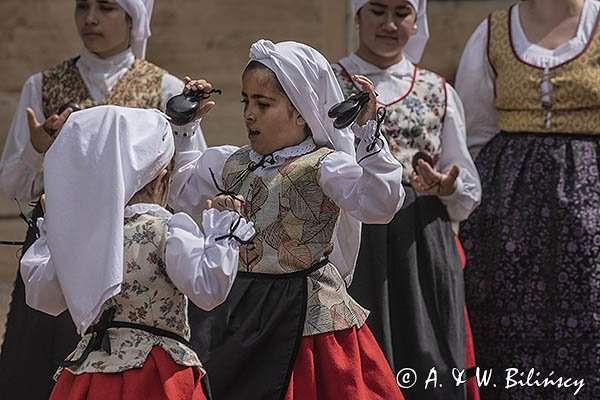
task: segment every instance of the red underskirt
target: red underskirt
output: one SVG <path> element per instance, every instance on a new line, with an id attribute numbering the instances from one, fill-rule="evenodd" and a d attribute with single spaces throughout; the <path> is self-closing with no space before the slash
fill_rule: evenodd
<path id="1" fill-rule="evenodd" d="M 360 329 L 353 328 L 329 333 L 303 337 L 289 385 L 285 400 L 308 400 L 341 399 L 364 400 L 403 400 L 402 395 L 387 361 L 371 332 L 365 323 Z"/>
<path id="2" fill-rule="evenodd" d="M 201 371 L 196 367 L 187 367 L 176 364 L 162 348 L 155 346 L 149 355 L 143 367 L 129 370 L 122 373 L 87 373 L 75 375 L 67 370 L 62 371 L 49 400 L 141 400 L 207 400 L 200 383 Z"/>

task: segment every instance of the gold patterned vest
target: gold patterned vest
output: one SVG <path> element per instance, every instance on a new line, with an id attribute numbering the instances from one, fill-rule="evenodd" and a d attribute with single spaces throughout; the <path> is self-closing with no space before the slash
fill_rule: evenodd
<path id="1" fill-rule="evenodd" d="M 73 58 L 42 72 L 42 101 L 43 111 L 46 118 L 58 111 L 60 107 L 71 101 L 80 105 L 82 109 L 100 105 L 108 104 L 136 108 L 153 108 L 162 109 L 162 79 L 166 71 L 145 60 L 136 59 L 129 69 L 117 82 L 101 102 L 96 102 L 92 99 L 76 65 L 77 58 Z"/>
<path id="2" fill-rule="evenodd" d="M 381 127 L 381 131 L 388 141 L 392 154 L 403 165 L 403 180 L 408 183 L 408 176 L 413 172 L 412 157 L 419 151 L 426 152 L 435 160 L 439 159 L 441 152 L 441 135 L 446 108 L 446 97 L 445 80 L 433 72 L 415 67 L 412 86 L 408 93 L 391 104 L 386 104 L 387 114 Z M 349 74 L 339 63 L 332 66 L 346 97 L 358 91 Z"/>
<path id="3" fill-rule="evenodd" d="M 317 177 L 320 162 L 333 151 L 324 147 L 288 160 L 274 172 L 262 177 L 253 174 L 248 168 L 251 161 L 249 156 L 250 148 L 245 146 L 230 156 L 223 169 L 223 182 L 225 189 L 242 195 L 245 199 L 245 217 L 254 223 L 256 234 L 251 245 L 240 247 L 240 257 L 239 270 L 259 273 L 282 274 L 307 269 L 330 254 L 333 249 L 333 237 L 340 209 L 322 192 Z M 335 267 L 330 263 L 308 275 L 308 296 L 307 313 L 303 334 L 305 336 L 362 326 L 368 314 L 348 295 L 344 281 Z"/>
<path id="4" fill-rule="evenodd" d="M 596 28 L 586 48 L 576 57 L 549 70 L 549 80 L 552 86 L 551 104 L 542 105 L 541 85 L 544 78 L 544 69 L 521 61 L 514 51 L 510 34 L 512 8 L 492 13 L 489 18 L 489 30 L 488 55 L 489 61 L 497 76 L 495 83 L 495 105 L 498 111 L 498 126 L 501 131 L 512 132 L 579 134 L 600 134 L 600 34 Z"/>
<path id="5" fill-rule="evenodd" d="M 124 257 L 122 289 L 120 293 L 107 301 L 103 306 L 100 314 L 111 307 L 116 307 L 115 320 L 135 323 L 159 328 L 170 331 L 190 340 L 190 329 L 188 321 L 188 299 L 173 284 L 167 274 L 164 256 L 169 217 L 159 217 L 148 214 L 139 214 L 125 219 L 124 232 Z M 82 364 L 69 370 L 76 374 L 100 372 L 107 373 L 116 373 L 135 368 L 141 368 L 154 346 L 159 346 L 165 350 L 177 364 L 188 366 L 202 366 L 196 354 L 186 346 L 175 340 L 154 335 L 145 331 L 125 328 L 113 329 L 108 330 L 112 351 L 110 355 L 103 350 L 93 351 Z M 68 359 L 79 359 L 92 336 L 88 334 L 83 337 L 75 350 Z"/>

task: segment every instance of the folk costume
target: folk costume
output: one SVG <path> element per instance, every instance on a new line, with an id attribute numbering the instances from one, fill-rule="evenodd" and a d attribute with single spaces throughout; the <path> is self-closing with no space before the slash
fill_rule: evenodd
<path id="1" fill-rule="evenodd" d="M 25 108 L 31 107 L 39 120 L 43 121 L 70 101 L 76 103 L 83 109 L 99 105 L 110 104 L 130 107 L 163 109 L 170 97 L 181 92 L 184 83 L 159 67 L 145 60 L 146 43 L 150 34 L 150 21 L 154 0 L 116 0 L 132 19 L 131 47 L 124 52 L 102 60 L 84 47 L 78 57 L 64 61 L 53 67 L 32 76 L 25 82 L 0 161 L 0 186 L 10 197 L 15 198 L 23 205 L 36 200 L 43 192 L 43 168 L 44 154 L 38 153 L 31 145 Z M 57 362 L 63 360 L 78 339 L 70 318 L 66 313 L 55 318 L 31 309 L 25 303 L 24 287 L 21 278 L 17 273 L 0 359 L 0 388 L 10 392 L 9 398 L 47 399 L 53 384 L 52 375 L 57 366 Z M 39 205 L 33 209 L 23 252 L 34 242 L 38 235 L 35 222 L 42 213 Z M 206 148 L 203 136 L 200 131 L 195 137 L 198 148 Z"/>
<path id="2" fill-rule="evenodd" d="M 353 130 L 363 141 L 355 153 L 350 129 L 336 130 L 327 115 L 328 108 L 344 98 L 329 65 L 323 56 L 308 46 L 293 42 L 274 43 L 261 39 L 250 47 L 250 59 L 261 63 L 274 72 L 289 99 L 308 124 L 312 134 L 299 144 L 278 150 L 269 155 L 260 155 L 247 146 L 240 148 L 229 146 L 207 149 L 204 153 L 177 148 L 177 165 L 172 194 L 184 210 L 199 212 L 206 198 L 220 191 L 245 196 L 245 218 L 254 223 L 257 233 L 253 240 L 241 248 L 238 278 L 227 301 L 210 313 L 191 315 L 192 340 L 210 372 L 214 399 L 318 399 L 341 398 L 366 399 L 403 399 L 402 395 L 380 349 L 365 323 L 368 313 L 348 295 L 346 288 L 350 284 L 360 240 L 360 220 L 372 223 L 386 223 L 401 205 L 404 195 L 400 182 L 401 166 L 390 154 L 387 145 L 376 136 L 376 120 Z"/>
<path id="3" fill-rule="evenodd" d="M 428 31 L 425 1 L 410 1 L 417 14 L 417 29 L 404 48 L 404 56 L 401 61 L 385 69 L 374 66 L 353 53 L 332 65 L 346 97 L 361 90 L 350 79 L 354 74 L 364 75 L 374 82 L 379 106 L 385 106 L 388 112 L 380 128 L 394 155 L 402 165 L 402 182 L 406 195 L 403 207 L 388 225 L 363 225 L 361 246 L 354 280 L 349 292 L 371 312 L 369 323 L 395 373 L 406 368 L 414 369 L 419 377 L 427 377 L 432 368 L 436 369 L 441 388 L 426 390 L 423 383 L 402 391 L 408 399 L 464 399 L 466 386 L 455 386 L 452 368 L 464 369 L 475 365 L 471 359 L 468 366 L 465 361 L 466 328 L 462 266 L 451 223 L 464 220 L 478 204 L 481 194 L 478 175 L 466 145 L 462 103 L 453 88 L 439 75 L 415 66 L 419 62 L 429 35 Z M 435 170 L 446 171 L 456 164 L 460 169 L 455 192 L 449 196 L 427 196 L 417 193 L 411 186 L 408 179 L 413 170 L 413 159 L 417 153 L 426 153 L 433 161 Z M 355 14 L 369 1 L 355 1 L 353 10 Z M 477 399 L 477 390 L 472 387 L 468 398 Z"/>
<path id="4" fill-rule="evenodd" d="M 598 171 L 600 146 L 597 118 L 600 104 L 597 81 L 600 71 L 597 61 L 600 56 L 600 34 L 598 28 L 600 5 L 594 1 L 584 1 L 576 36 L 552 51 L 528 42 L 519 19 L 519 4 L 491 14 L 477 29 L 469 41 L 462 58 L 457 77 L 457 88 L 465 104 L 469 147 L 476 159 L 483 186 L 482 203 L 462 227 L 460 236 L 468 258 L 465 276 L 467 302 L 471 313 L 478 361 L 482 368 L 534 370 L 542 376 L 564 376 L 585 380 L 585 385 L 576 396 L 594 399 L 600 392 L 598 345 L 600 340 L 598 311 L 600 247 L 600 179 Z M 511 390 L 489 387 L 482 388 L 482 394 L 491 399 L 562 399 L 573 394 L 573 390 L 552 385 L 547 387 L 516 387 Z"/>
<path id="5" fill-rule="evenodd" d="M 24 255 L 21 261 L 21 271 L 26 287 L 26 301 L 32 307 L 55 316 L 68 309 L 82 339 L 57 372 L 58 380 L 50 399 L 140 399 L 206 399 L 200 379 L 205 373 L 199 360 L 189 343 L 190 332 L 187 315 L 188 297 L 199 307 L 209 311 L 226 298 L 237 272 L 238 240 L 247 240 L 254 232 L 251 225 L 232 212 L 205 211 L 203 217 L 203 233 L 189 216 L 180 213 L 173 215 L 159 205 L 139 203 L 124 207 L 134 195 L 157 177 L 170 161 L 175 150 L 170 123 L 160 111 L 101 106 L 72 115 L 44 159 L 47 216 L 38 220 L 41 236 Z"/>

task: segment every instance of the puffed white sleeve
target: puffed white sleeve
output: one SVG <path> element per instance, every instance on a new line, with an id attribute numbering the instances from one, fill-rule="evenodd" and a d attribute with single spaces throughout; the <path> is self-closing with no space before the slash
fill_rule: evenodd
<path id="1" fill-rule="evenodd" d="M 51 256 L 47 245 L 46 226 L 43 218 L 38 218 L 37 223 L 40 232 L 40 236 L 25 253 L 20 262 L 20 272 L 24 282 L 26 303 L 31 307 L 51 315 L 56 316 L 63 312 L 67 307 Z"/>
<path id="2" fill-rule="evenodd" d="M 207 311 L 212 309 L 222 303 L 226 298 L 234 282 L 237 272 L 239 255 L 238 242 L 234 237 L 243 241 L 250 239 L 255 233 L 252 223 L 247 222 L 236 213 L 229 211 L 218 212 L 215 208 L 204 211 L 202 221 L 204 234 L 191 217 L 183 213 L 176 213 L 169 222 L 165 251 L 167 272 L 174 285 L 200 308 Z"/>
<path id="3" fill-rule="evenodd" d="M 353 217 L 362 222 L 372 224 L 385 224 L 390 222 L 403 203 L 405 194 L 402 184 L 402 165 L 391 155 L 386 141 L 375 136 L 377 122 L 372 120 L 360 127 L 353 123 L 352 129 L 360 141 L 355 158 L 343 152 L 334 152 L 324 158 L 319 169 L 319 183 L 325 194 L 339 207 Z"/>
<path id="4" fill-rule="evenodd" d="M 165 108 L 167 103 L 170 98 L 183 92 L 184 84 L 179 78 L 167 73 L 163 75 L 162 84 L 162 100 L 163 108 Z M 193 123 L 186 127 L 177 131 L 183 138 L 183 130 L 185 129 L 186 136 L 190 134 L 190 139 L 191 149 L 204 151 L 207 147 L 206 142 L 201 128 L 198 121 L 194 121 Z M 173 124 L 173 129 L 175 133 L 176 128 Z M 177 141 L 177 136 L 175 138 Z"/>
<path id="5" fill-rule="evenodd" d="M 445 205 L 451 220 L 457 222 L 464 221 L 477 206 L 481 199 L 481 185 L 477 170 L 467 148 L 464 113 L 461 101 L 456 92 L 450 85 L 446 84 L 447 102 L 446 112 L 441 135 L 441 141 L 442 149 L 439 162 L 439 170 L 445 172 L 451 169 L 454 164 L 461 170 L 456 182 L 456 190 L 450 196 L 439 196 L 440 201 Z"/>
<path id="6" fill-rule="evenodd" d="M 41 74 L 39 73 L 30 77 L 25 83 L 22 90 L 17 108 L 15 112 L 0 161 L 0 186 L 11 198 L 15 198 L 26 204 L 43 193 L 43 166 L 44 154 L 36 151 L 31 144 L 29 128 L 25 109 L 31 106 L 39 122 L 45 121 L 41 101 L 41 91 L 42 81 Z"/>
<path id="7" fill-rule="evenodd" d="M 466 119 L 467 145 L 474 160 L 481 150 L 499 131 L 497 121 L 497 113 L 495 105 L 495 80 L 496 76 L 489 62 L 487 53 L 488 35 L 488 22 L 486 18 L 479 26 L 470 38 L 463 52 L 457 71 L 455 86 L 464 106 Z"/>
<path id="8" fill-rule="evenodd" d="M 178 149 L 176 139 L 175 168 L 170 193 L 169 205 L 177 209 L 196 216 L 201 214 L 206 208 L 206 200 L 211 199 L 219 193 L 222 186 L 222 171 L 226 161 L 238 148 L 234 146 L 226 146 L 210 147 L 204 151 L 198 150 Z"/>

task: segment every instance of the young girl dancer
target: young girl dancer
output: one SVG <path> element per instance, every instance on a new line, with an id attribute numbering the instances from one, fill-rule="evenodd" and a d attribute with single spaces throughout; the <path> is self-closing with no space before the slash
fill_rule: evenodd
<path id="1" fill-rule="evenodd" d="M 190 332 L 187 315 L 187 297 L 199 307 L 209 311 L 225 299 L 236 275 L 238 259 L 238 240 L 248 240 L 254 232 L 252 226 L 234 212 L 211 209 L 203 213 L 203 233 L 189 216 L 181 213 L 173 215 L 164 208 L 168 195 L 174 147 L 171 129 L 166 117 L 156 110 L 140 110 L 110 106 L 102 106 L 71 115 L 45 159 L 46 216 L 37 220 L 42 234 L 22 258 L 21 271 L 26 287 L 26 301 L 32 307 L 55 316 L 68 309 L 82 338 L 75 350 L 62 365 L 51 399 L 206 399 L 199 380 L 204 371 L 198 358 L 188 343 Z"/>
<path id="2" fill-rule="evenodd" d="M 367 312 L 348 295 L 346 288 L 351 279 L 360 240 L 360 220 L 372 223 L 387 223 L 401 205 L 404 195 L 401 183 L 401 166 L 391 155 L 386 143 L 378 138 L 373 88 L 367 79 L 358 77 L 357 81 L 371 96 L 372 101 L 352 130 L 363 140 L 354 154 L 354 138 L 349 129 L 336 130 L 327 115 L 327 109 L 344 98 L 329 64 L 321 54 L 306 45 L 293 42 L 273 43 L 262 39 L 251 46 L 249 63 L 242 76 L 242 99 L 249 146 L 209 148 L 205 153 L 178 148 L 173 196 L 184 210 L 199 212 L 204 199 L 218 192 L 233 196 L 244 195 L 244 216 L 253 223 L 258 233 L 251 242 L 241 247 L 238 279 L 226 303 L 209 313 L 192 318 L 192 329 L 199 339 L 195 342 L 207 363 L 215 399 L 403 399 L 383 354 L 365 323 Z M 188 88 L 209 91 L 211 86 L 203 80 L 188 83 Z"/>

